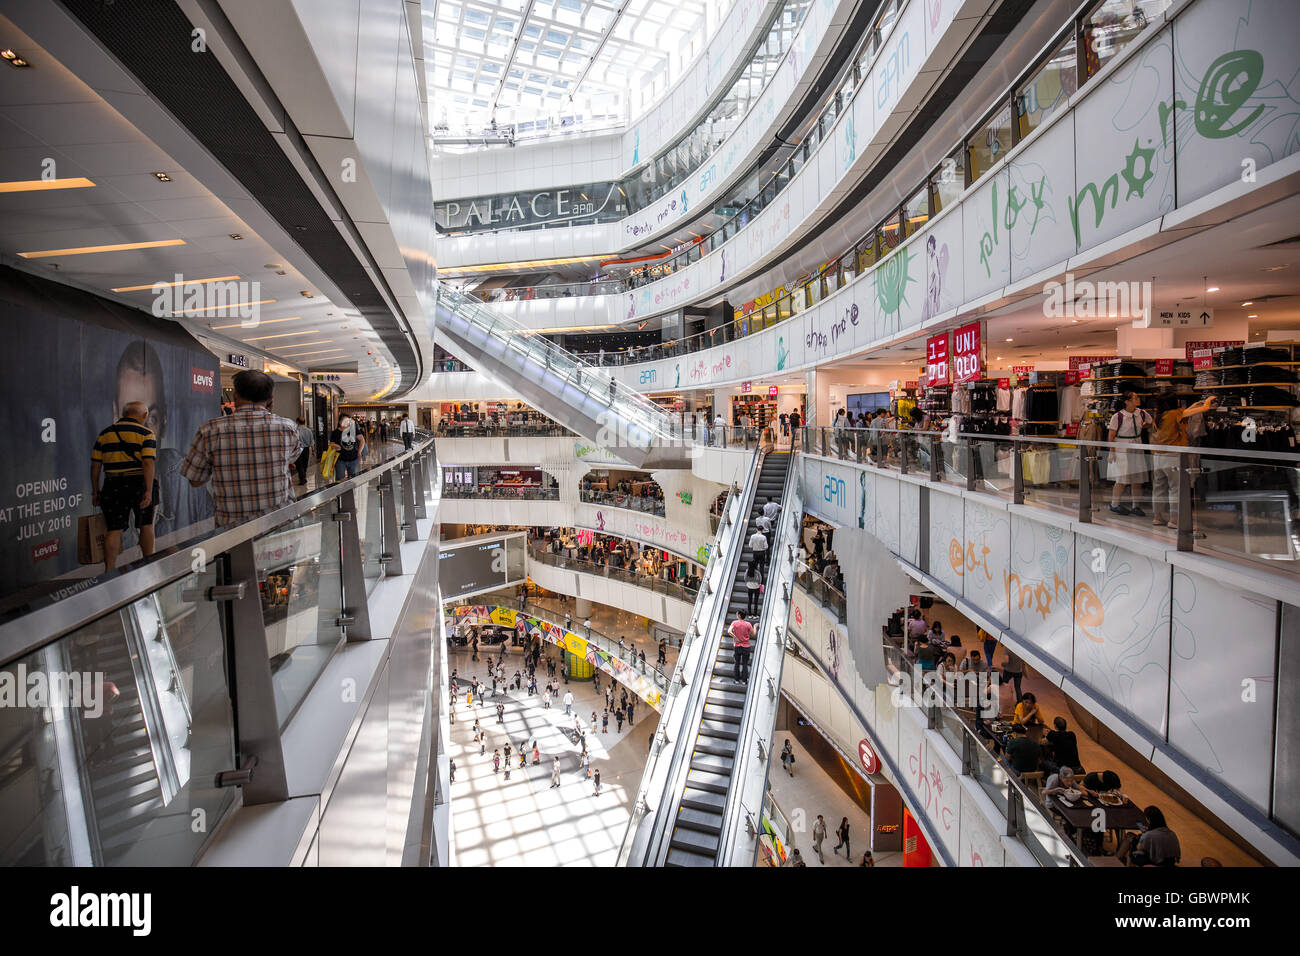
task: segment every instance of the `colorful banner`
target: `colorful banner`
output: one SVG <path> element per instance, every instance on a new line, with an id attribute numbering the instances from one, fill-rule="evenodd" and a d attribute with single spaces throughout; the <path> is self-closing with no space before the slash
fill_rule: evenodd
<path id="1" fill-rule="evenodd" d="M 544 619 L 523 615 L 517 609 L 496 605 L 459 605 L 446 609 L 444 619 L 447 630 L 458 624 L 480 625 L 485 624 L 516 628 L 522 636 L 540 638 L 599 668 L 621 683 L 656 710 L 662 710 L 662 693 L 650 674 L 642 674 L 639 668 L 606 652 L 570 630 Z"/>

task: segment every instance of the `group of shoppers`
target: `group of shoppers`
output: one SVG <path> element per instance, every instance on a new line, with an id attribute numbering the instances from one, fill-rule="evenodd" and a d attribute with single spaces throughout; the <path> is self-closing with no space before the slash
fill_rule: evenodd
<path id="1" fill-rule="evenodd" d="M 274 511 L 294 501 L 293 483 L 304 485 L 315 438 L 302 417 L 293 422 L 272 412 L 274 381 L 262 371 L 246 370 L 233 376 L 234 396 L 233 408 L 199 426 L 179 471 L 195 488 L 210 484 L 216 529 L 228 529 Z M 156 475 L 157 438 L 147 425 L 148 409 L 143 402 L 127 402 L 116 421 L 99 432 L 91 452 L 92 504 L 102 510 L 105 522 L 105 567 L 112 571 L 120 557 L 122 533 L 134 522 L 143 556 L 148 557 L 156 550 L 152 524 L 159 491 Z M 338 452 L 335 480 L 357 476 L 367 448 L 366 429 L 344 414 L 329 435 L 329 448 Z M 414 423 L 405 415 L 395 426 L 407 450 L 413 446 Z"/>

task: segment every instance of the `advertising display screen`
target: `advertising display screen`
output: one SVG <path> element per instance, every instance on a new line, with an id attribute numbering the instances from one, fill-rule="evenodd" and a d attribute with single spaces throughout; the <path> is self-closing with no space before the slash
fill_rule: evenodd
<path id="1" fill-rule="evenodd" d="M 858 393 L 847 395 L 847 408 L 849 413 L 855 417 L 860 413 L 870 413 L 880 409 L 888 409 L 890 402 L 890 397 L 888 392 Z"/>
<path id="2" fill-rule="evenodd" d="M 442 543 L 439 553 L 439 581 L 443 600 L 451 600 L 468 595 L 492 590 L 525 580 L 525 537 L 523 533 L 505 538 L 493 537 L 489 540 L 465 539 L 461 542 L 453 541 Z"/>

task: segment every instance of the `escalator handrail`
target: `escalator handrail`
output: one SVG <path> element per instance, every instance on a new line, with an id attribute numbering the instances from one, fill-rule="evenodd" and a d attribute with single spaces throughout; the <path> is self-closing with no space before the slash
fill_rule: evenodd
<path id="1" fill-rule="evenodd" d="M 230 529 L 213 532 L 170 547 L 142 566 L 125 569 L 104 581 L 55 603 L 34 609 L 0 625 L 0 666 L 22 657 L 193 572 L 194 549 L 202 548 L 204 563 L 249 541 L 260 537 L 366 484 L 434 449 L 434 440 L 430 437 L 422 444 L 361 472 L 355 477 L 313 492 L 272 512 Z"/>
<path id="2" fill-rule="evenodd" d="M 732 533 L 729 547 L 718 564 L 720 572 L 717 583 L 708 595 L 700 594 L 690 627 L 699 626 L 699 634 L 690 652 L 680 652 L 673 680 L 682 680 L 689 656 L 692 678 L 682 707 L 674 713 L 665 710 L 656 739 L 664 733 L 672 754 L 658 786 L 653 778 L 660 775 L 658 762 L 648 763 L 638 795 L 639 800 L 655 794 L 656 805 L 645 804 L 644 813 L 652 818 L 648 827 L 639 819 L 636 807 L 629 825 L 629 837 L 620 856 L 620 865 L 662 866 L 666 857 L 706 699 L 710 688 L 713 667 L 720 647 L 725 620 L 748 531 L 750 513 L 761 475 L 762 455 L 756 446 L 747 478 L 739 493 L 728 499 L 729 506 L 734 498 L 736 509 L 729 529 Z M 676 726 L 671 734 L 663 724 L 671 718 Z M 712 573 L 706 573 L 706 580 L 712 581 Z"/>
<path id="3" fill-rule="evenodd" d="M 769 551 L 771 558 L 759 622 L 754 638 L 749 680 L 737 740 L 738 745 L 725 804 L 716 861 L 726 862 L 735 839 L 743 826 L 744 805 L 743 792 L 747 769 L 759 759 L 753 747 L 758 706 L 764 692 L 763 677 L 765 667 L 769 665 L 774 672 L 771 676 L 778 694 L 784 657 L 784 632 L 787 624 L 794 583 L 794 562 L 790 556 L 792 547 L 798 540 L 804 504 L 794 453 L 791 451 L 781 497 L 782 509 Z M 768 738 L 767 754 L 761 766 L 763 783 L 757 790 L 760 814 L 763 796 L 768 789 L 768 772 L 773 754 L 775 736 L 772 727 L 764 727 Z M 759 831 L 759 821 L 755 820 L 755 840 Z M 772 714 L 774 728 L 776 713 L 774 708 Z"/>

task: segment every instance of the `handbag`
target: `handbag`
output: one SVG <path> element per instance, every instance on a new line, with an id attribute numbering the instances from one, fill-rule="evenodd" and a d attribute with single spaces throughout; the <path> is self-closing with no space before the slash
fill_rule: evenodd
<path id="1" fill-rule="evenodd" d="M 104 563 L 104 542 L 107 530 L 105 518 L 101 512 L 97 511 L 89 515 L 78 516 L 77 554 L 79 565 L 91 565 Z"/>
<path id="2" fill-rule="evenodd" d="M 334 448 L 329 448 L 321 454 L 319 464 L 322 477 L 327 480 L 333 480 L 337 461 L 339 456 L 339 451 Z"/>

